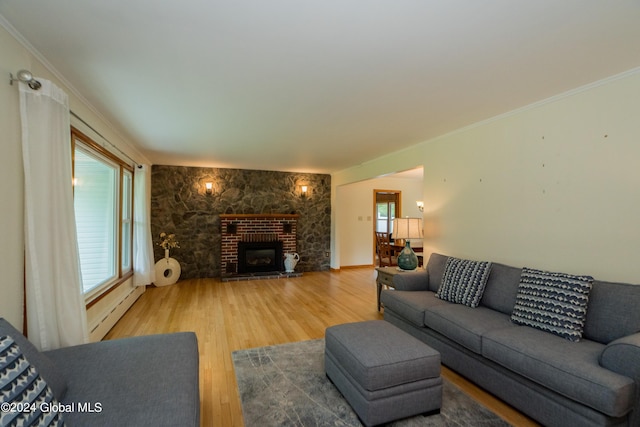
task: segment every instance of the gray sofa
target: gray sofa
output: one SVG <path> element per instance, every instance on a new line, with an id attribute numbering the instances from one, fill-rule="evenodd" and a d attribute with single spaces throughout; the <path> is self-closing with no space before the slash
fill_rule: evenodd
<path id="1" fill-rule="evenodd" d="M 199 363 L 197 339 L 194 333 L 187 332 L 136 337 L 106 341 L 63 348 L 51 351 L 39 352 L 26 338 L 4 319 L 0 318 L 0 337 L 10 336 L 28 363 L 33 366 L 51 389 L 53 394 L 59 403 L 58 407 L 67 426 L 199 426 L 200 410 L 199 387 Z"/>
<path id="2" fill-rule="evenodd" d="M 516 301 L 522 269 L 493 262 L 479 305 L 475 308 L 442 300 L 435 296 L 441 285 L 448 257 L 433 253 L 425 270 L 394 275 L 395 290 L 391 289 L 382 292 L 381 300 L 384 306 L 384 319 L 420 339 L 441 353 L 442 363 L 544 425 L 555 426 L 640 426 L 640 285 L 593 281 L 588 303 L 582 339 L 574 342 L 542 330 L 513 323 L 510 318 Z"/>

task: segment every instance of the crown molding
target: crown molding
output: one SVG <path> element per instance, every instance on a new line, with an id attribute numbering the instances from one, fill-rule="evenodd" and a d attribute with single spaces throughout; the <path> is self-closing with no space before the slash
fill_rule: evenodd
<path id="1" fill-rule="evenodd" d="M 136 157 L 147 160 L 146 156 L 139 151 L 118 129 L 73 86 L 47 59 L 44 55 L 33 46 L 5 17 L 0 13 L 0 25 L 39 62 L 70 92 L 105 125 L 134 153 Z M 114 144 L 107 140 L 110 145 Z"/>

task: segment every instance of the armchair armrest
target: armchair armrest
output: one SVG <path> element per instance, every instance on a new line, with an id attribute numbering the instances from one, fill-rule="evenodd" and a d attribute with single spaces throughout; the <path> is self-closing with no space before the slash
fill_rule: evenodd
<path id="1" fill-rule="evenodd" d="M 395 289 L 405 291 L 424 291 L 429 290 L 429 276 L 427 271 L 423 270 L 417 270 L 419 271 L 404 272 L 393 276 L 393 284 Z"/>
<path id="2" fill-rule="evenodd" d="M 601 366 L 620 374 L 630 377 L 636 382 L 640 382 L 640 332 L 617 339 L 608 344 L 601 353 L 599 357 L 599 362 Z"/>

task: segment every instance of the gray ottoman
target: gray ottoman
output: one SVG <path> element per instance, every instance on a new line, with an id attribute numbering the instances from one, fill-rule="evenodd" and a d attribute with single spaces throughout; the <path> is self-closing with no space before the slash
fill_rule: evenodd
<path id="1" fill-rule="evenodd" d="M 325 336 L 325 373 L 342 394 L 365 426 L 377 425 L 403 418 L 420 414 L 429 415 L 439 413 L 442 400 L 442 380 L 440 376 L 440 354 L 429 346 L 386 321 L 378 320 L 339 325 L 327 328 Z"/>

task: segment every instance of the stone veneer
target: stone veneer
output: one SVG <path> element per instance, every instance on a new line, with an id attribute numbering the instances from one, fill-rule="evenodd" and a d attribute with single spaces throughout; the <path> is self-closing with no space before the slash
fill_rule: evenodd
<path id="1" fill-rule="evenodd" d="M 220 215 L 247 214 L 298 214 L 296 251 L 301 257 L 295 271 L 321 271 L 329 269 L 331 209 L 331 175 L 249 170 L 153 165 L 152 170 L 151 197 L 151 229 L 154 240 L 155 261 L 164 257 L 164 252 L 158 245 L 160 232 L 175 233 L 181 248 L 172 249 L 170 255 L 180 263 L 182 271 L 181 279 L 217 277 L 222 277 L 222 228 Z M 304 198 L 300 193 L 300 185 L 307 185 L 310 193 Z M 205 182 L 213 182 L 213 194 L 206 194 Z"/>

